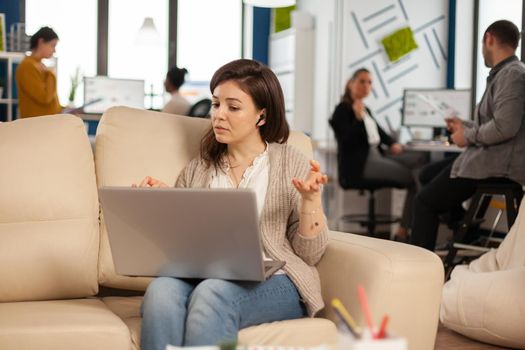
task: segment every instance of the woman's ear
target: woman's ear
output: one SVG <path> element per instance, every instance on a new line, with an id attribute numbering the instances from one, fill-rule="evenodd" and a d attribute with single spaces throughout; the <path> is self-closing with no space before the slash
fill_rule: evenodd
<path id="1" fill-rule="evenodd" d="M 257 127 L 264 125 L 266 122 L 265 118 L 265 114 L 260 114 L 259 117 L 258 121 L 256 122 L 256 126 L 259 126 Z"/>
<path id="2" fill-rule="evenodd" d="M 256 126 L 260 127 L 266 123 L 266 108 L 263 108 L 263 109 L 259 111 L 259 117 L 257 121 Z"/>

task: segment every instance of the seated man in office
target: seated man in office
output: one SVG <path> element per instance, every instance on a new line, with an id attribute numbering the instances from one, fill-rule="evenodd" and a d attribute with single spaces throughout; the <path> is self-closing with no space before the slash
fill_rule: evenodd
<path id="1" fill-rule="evenodd" d="M 501 20 L 491 24 L 484 33 L 482 51 L 486 66 L 492 68 L 489 75 L 485 92 L 474 113 L 474 122 L 461 121 L 458 117 L 447 119 L 447 127 L 455 144 L 466 149 L 456 159 L 445 167 L 433 180 L 423 187 L 415 199 L 411 243 L 431 250 L 435 249 L 439 215 L 457 206 L 473 195 L 479 183 L 513 183 L 525 184 L 525 159 L 522 155 L 525 150 L 525 65 L 514 55 L 521 35 L 518 29 L 511 21 Z"/>

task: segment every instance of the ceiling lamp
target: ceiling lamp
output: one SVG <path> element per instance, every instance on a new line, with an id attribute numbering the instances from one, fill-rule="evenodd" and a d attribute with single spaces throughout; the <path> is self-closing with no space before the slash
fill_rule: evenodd
<path id="1" fill-rule="evenodd" d="M 142 25 L 137 34 L 136 40 L 136 44 L 143 45 L 157 45 L 161 44 L 161 40 L 160 35 L 155 25 L 152 17 L 145 17 Z"/>

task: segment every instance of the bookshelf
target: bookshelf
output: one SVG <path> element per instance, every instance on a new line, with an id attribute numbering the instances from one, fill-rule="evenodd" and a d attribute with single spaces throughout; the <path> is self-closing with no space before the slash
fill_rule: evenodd
<path id="1" fill-rule="evenodd" d="M 12 121 L 14 118 L 15 109 L 14 106 L 19 102 L 14 97 L 14 65 L 20 63 L 26 55 L 24 53 L 16 52 L 0 52 L 0 61 L 4 61 L 7 65 L 5 78 L 2 78 L 4 91 L 2 96 L 0 96 L 0 105 L 6 105 L 6 115 L 1 117 L 8 121 Z"/>

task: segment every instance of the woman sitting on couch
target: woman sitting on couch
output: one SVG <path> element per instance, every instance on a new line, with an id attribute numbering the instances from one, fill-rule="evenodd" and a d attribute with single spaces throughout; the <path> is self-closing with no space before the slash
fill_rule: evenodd
<path id="1" fill-rule="evenodd" d="M 256 61 L 241 59 L 226 64 L 215 73 L 211 81 L 212 105 L 211 113 L 212 127 L 202 139 L 200 156 L 189 163 L 176 181 L 175 187 L 249 188 L 256 192 L 264 257 L 285 261 L 284 267 L 264 282 L 242 282 L 213 279 L 199 280 L 159 277 L 148 286 L 143 302 L 142 349 L 165 349 L 166 344 L 180 346 L 213 345 L 223 341 L 236 341 L 239 329 L 267 322 L 313 316 L 323 307 L 319 277 L 315 265 L 323 255 L 327 244 L 327 227 L 321 203 L 321 185 L 326 183 L 328 177 L 321 173 L 318 162 L 307 160 L 303 154 L 285 143 L 289 135 L 289 129 L 285 117 L 283 93 L 276 77 L 270 69 Z M 163 187 L 167 184 L 148 176 L 137 186 L 144 187 Z"/>

